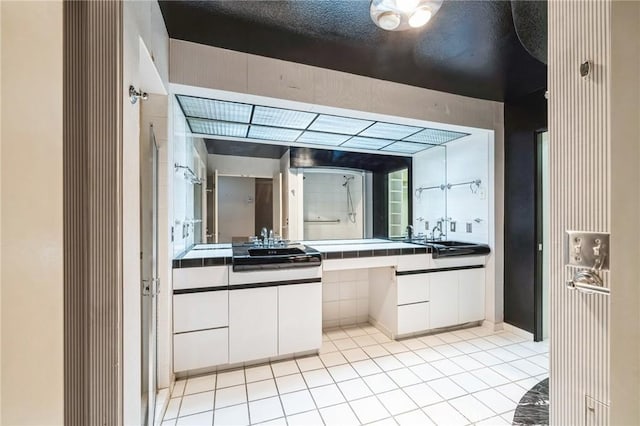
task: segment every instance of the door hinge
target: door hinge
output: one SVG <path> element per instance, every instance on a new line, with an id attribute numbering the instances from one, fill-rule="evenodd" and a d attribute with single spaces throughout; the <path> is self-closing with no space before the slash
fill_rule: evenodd
<path id="1" fill-rule="evenodd" d="M 154 296 L 160 293 L 160 282 L 159 278 L 154 278 L 152 279 L 146 279 L 142 280 L 142 292 L 143 296 Z"/>

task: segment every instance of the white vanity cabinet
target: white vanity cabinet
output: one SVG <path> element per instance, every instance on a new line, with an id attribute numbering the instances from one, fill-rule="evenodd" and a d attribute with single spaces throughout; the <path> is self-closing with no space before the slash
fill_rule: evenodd
<path id="1" fill-rule="evenodd" d="M 229 363 L 235 363 L 272 357 L 278 354 L 278 286 L 264 287 L 230 290 L 229 295 Z"/>
<path id="2" fill-rule="evenodd" d="M 420 273 L 409 275 L 400 275 L 396 277 L 397 283 L 397 334 L 401 335 L 419 332 L 430 328 L 429 322 L 430 300 L 430 278 L 428 273 Z"/>
<path id="3" fill-rule="evenodd" d="M 430 286 L 431 305 L 430 314 L 430 328 L 438 328 L 456 325 L 474 321 L 482 321 L 485 317 L 485 268 L 470 268 L 457 270 L 431 273 Z"/>
<path id="4" fill-rule="evenodd" d="M 463 323 L 475 321 L 481 321 L 485 319 L 485 270 L 482 268 L 468 269 L 458 271 L 458 291 L 459 313 L 458 323 Z"/>
<path id="5" fill-rule="evenodd" d="M 280 355 L 303 352 L 318 349 L 322 343 L 322 286 L 321 282 L 303 284 L 283 285 L 278 288 L 278 351 Z"/>

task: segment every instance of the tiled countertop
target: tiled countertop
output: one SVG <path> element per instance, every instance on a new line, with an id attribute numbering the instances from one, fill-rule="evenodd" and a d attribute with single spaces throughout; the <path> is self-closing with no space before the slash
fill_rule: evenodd
<path id="1" fill-rule="evenodd" d="M 347 240 L 323 240 L 305 241 L 301 243 L 317 250 L 322 253 L 324 259 L 328 260 L 367 257 L 425 254 L 430 252 L 430 248 L 422 245 L 378 239 L 351 239 Z M 173 268 L 212 266 L 228 265 L 232 263 L 232 251 L 231 244 L 199 244 L 175 257 L 173 261 Z"/>

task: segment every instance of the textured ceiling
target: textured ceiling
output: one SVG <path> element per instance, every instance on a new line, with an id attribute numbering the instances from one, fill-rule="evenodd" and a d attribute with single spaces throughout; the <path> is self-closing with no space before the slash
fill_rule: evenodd
<path id="1" fill-rule="evenodd" d="M 498 100 L 516 98 L 543 88 L 546 84 L 546 66 L 531 56 L 521 44 L 514 27 L 510 3 L 506 1 L 478 1 L 446 0 L 440 10 L 425 28 L 403 32 L 388 32 L 375 27 L 369 16 L 369 0 L 317 0 L 261 1 L 236 0 L 232 1 L 161 1 L 160 5 L 170 37 L 275 58 L 317 66 L 442 91 L 480 98 Z"/>

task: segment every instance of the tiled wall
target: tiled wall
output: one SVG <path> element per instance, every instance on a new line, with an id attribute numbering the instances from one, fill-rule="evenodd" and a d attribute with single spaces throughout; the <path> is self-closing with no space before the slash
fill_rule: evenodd
<path id="1" fill-rule="evenodd" d="M 369 277 L 367 269 L 355 269 L 357 270 L 337 271 L 323 271 L 323 328 L 329 328 L 339 326 L 368 322 L 369 298 Z"/>
<path id="2" fill-rule="evenodd" d="M 436 186 L 443 184 L 454 184 L 481 179 L 480 187 L 466 185 L 453 187 L 444 191 L 437 189 L 424 190 L 419 196 L 414 193 L 414 231 L 427 233 L 435 227 L 438 220 L 444 217 L 456 222 L 456 230 L 451 232 L 450 221 L 443 225 L 443 230 L 447 239 L 483 243 L 489 243 L 489 141 L 487 133 L 481 132 L 446 144 L 442 147 L 429 149 L 414 157 L 414 188 Z M 467 232 L 466 224 L 471 222 L 471 232 Z M 430 226 L 426 229 L 426 221 Z"/>
<path id="3" fill-rule="evenodd" d="M 330 172 L 325 173 L 311 172 L 304 172 L 304 239 L 310 240 L 323 239 L 340 239 L 363 238 L 364 226 L 364 215 L 363 178 L 362 174 L 345 171 L 340 173 Z M 355 213 L 355 222 L 351 221 L 348 214 L 347 199 L 347 188 L 343 186 L 345 180 L 343 176 L 354 177 L 349 185 Z M 308 222 L 315 220 L 339 220 L 339 223 L 329 222 Z"/>

